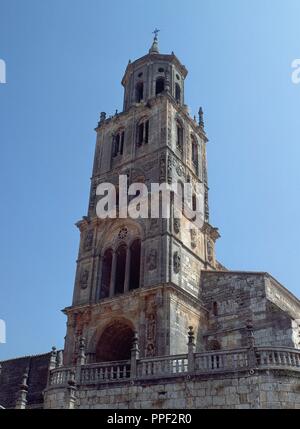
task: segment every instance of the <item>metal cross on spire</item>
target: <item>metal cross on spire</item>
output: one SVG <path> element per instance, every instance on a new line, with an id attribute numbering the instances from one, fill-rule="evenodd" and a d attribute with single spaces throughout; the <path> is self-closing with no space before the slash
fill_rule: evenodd
<path id="1" fill-rule="evenodd" d="M 152 33 L 156 36 L 153 38 L 157 39 L 158 33 L 161 31 L 159 29 L 155 28 L 155 29 Z"/>

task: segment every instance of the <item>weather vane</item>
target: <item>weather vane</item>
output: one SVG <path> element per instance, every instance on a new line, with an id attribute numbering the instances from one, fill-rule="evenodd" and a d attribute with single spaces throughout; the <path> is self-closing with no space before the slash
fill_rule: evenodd
<path id="1" fill-rule="evenodd" d="M 161 31 L 159 29 L 155 28 L 155 31 L 154 29 L 153 34 L 155 34 L 155 38 L 157 39 L 158 33 Z"/>

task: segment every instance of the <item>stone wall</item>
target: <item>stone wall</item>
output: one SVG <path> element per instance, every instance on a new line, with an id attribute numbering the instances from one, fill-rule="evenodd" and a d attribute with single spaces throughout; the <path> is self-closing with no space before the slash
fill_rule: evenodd
<path id="1" fill-rule="evenodd" d="M 50 353 L 40 355 L 34 356 L 28 356 L 9 360 L 0 362 L 1 366 L 0 377 L 0 404 L 6 408 L 14 408 L 16 404 L 17 394 L 19 390 L 23 375 L 26 371 L 29 375 L 27 381 L 28 387 L 27 404 L 28 408 L 43 408 L 43 397 L 42 393 L 46 386 L 47 382 L 49 359 L 50 361 Z"/>
<path id="2" fill-rule="evenodd" d="M 295 408 L 300 409 L 300 377 L 299 373 L 280 371 L 260 371 L 251 376 L 246 372 L 238 376 L 233 373 L 226 376 L 222 375 L 208 378 L 204 378 L 199 376 L 188 379 L 183 377 L 142 381 L 137 382 L 133 385 L 129 383 L 117 384 L 108 383 L 100 388 L 94 387 L 88 388 L 80 387 L 76 393 L 76 408 L 121 409 L 133 408 L 138 409 L 150 408 L 167 409 L 190 409 L 194 408 L 209 409 L 253 409 L 257 408 L 278 409 L 288 409 Z M 45 408 L 68 408 L 68 389 L 53 389 L 47 391 L 45 397 Z"/>
<path id="3" fill-rule="evenodd" d="M 274 280 L 270 281 L 271 276 L 266 273 L 236 272 L 232 271 L 222 272 L 203 271 L 201 285 L 203 301 L 209 312 L 208 328 L 204 335 L 204 340 L 206 349 L 220 348 L 225 349 L 247 346 L 247 325 L 253 325 L 255 341 L 257 346 L 270 346 L 299 347 L 299 324 L 295 318 L 300 312 L 300 301 Z"/>

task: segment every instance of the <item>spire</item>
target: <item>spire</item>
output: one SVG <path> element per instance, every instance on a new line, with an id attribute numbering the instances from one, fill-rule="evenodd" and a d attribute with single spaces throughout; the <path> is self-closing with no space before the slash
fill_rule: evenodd
<path id="1" fill-rule="evenodd" d="M 199 126 L 202 128 L 204 128 L 204 115 L 202 107 L 201 106 L 198 113 L 199 117 Z"/>
<path id="2" fill-rule="evenodd" d="M 154 37 L 152 45 L 150 49 L 149 50 L 149 54 L 154 53 L 159 53 L 158 44 L 158 33 L 160 30 L 156 28 L 155 28 L 154 32 L 153 30 Z"/>

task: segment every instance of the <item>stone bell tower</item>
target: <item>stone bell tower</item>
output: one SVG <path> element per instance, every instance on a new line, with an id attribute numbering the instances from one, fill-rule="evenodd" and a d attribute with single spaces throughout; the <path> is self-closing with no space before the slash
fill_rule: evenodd
<path id="1" fill-rule="evenodd" d="M 88 212 L 77 224 L 80 231 L 80 242 L 72 306 L 63 310 L 68 317 L 64 356 L 65 365 L 75 363 L 78 357 L 80 338 L 84 336 L 88 362 L 121 360 L 129 358 L 133 335 L 137 331 L 141 357 L 183 353 L 187 350 L 186 332 L 191 324 L 196 331 L 196 347 L 199 351 L 202 346 L 202 333 L 207 324 L 207 315 L 201 300 L 200 279 L 202 270 L 216 270 L 214 246 L 219 234 L 209 223 L 206 151 L 207 138 L 204 130 L 203 113 L 200 107 L 198 120 L 190 116 L 184 100 L 184 86 L 187 70 L 174 54 L 160 54 L 158 46 L 157 30 L 155 36 L 151 47 L 146 55 L 128 64 L 122 82 L 124 89 L 123 111 L 108 117 L 102 111 L 98 125 L 95 130 L 97 135 Z M 172 204 L 169 218 L 132 218 L 100 219 L 95 212 L 99 197 L 96 193 L 97 185 L 108 181 L 117 187 L 120 175 L 126 175 L 129 183 L 144 183 L 150 189 L 151 183 L 189 182 L 195 187 L 197 183 L 202 183 L 205 190 L 205 222 L 201 228 L 189 228 L 190 220 L 185 217 L 175 219 Z"/>

